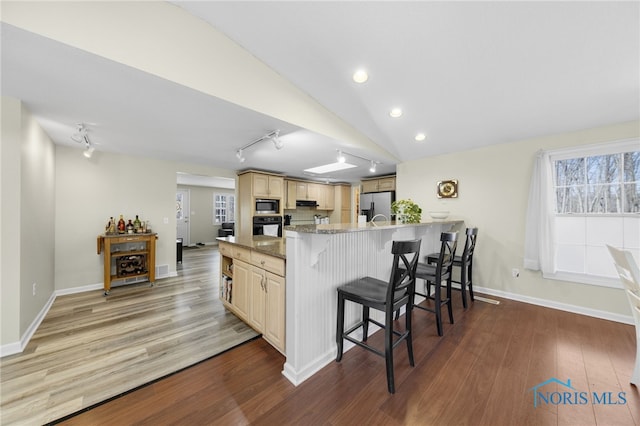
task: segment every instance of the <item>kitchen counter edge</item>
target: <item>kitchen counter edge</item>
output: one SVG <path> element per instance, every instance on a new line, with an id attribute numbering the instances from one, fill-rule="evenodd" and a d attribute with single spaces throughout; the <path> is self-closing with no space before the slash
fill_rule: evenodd
<path id="1" fill-rule="evenodd" d="M 437 220 L 430 220 L 418 223 L 410 224 L 405 224 L 393 222 L 374 223 L 370 222 L 364 223 L 349 223 L 329 224 L 307 225 L 302 225 L 284 226 L 285 231 L 291 231 L 301 233 L 324 234 L 333 234 L 372 231 L 394 229 L 404 227 L 429 226 L 435 224 L 456 224 L 464 222 L 460 219 L 439 219 Z"/>
<path id="2" fill-rule="evenodd" d="M 284 238 L 259 236 L 241 237 L 229 236 L 231 237 L 217 237 L 216 239 L 220 242 L 236 245 L 265 254 L 284 259 L 286 260 L 286 253 L 285 240 Z"/>

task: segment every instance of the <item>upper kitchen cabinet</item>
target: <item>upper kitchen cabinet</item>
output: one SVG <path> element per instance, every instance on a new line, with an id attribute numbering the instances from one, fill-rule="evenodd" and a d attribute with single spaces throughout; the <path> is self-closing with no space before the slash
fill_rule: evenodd
<path id="1" fill-rule="evenodd" d="M 259 215 L 256 211 L 256 200 L 261 199 L 269 199 L 277 200 L 277 210 L 272 215 L 277 216 L 282 215 L 282 211 L 284 206 L 284 176 L 265 172 L 249 171 L 238 172 L 238 192 L 236 216 L 236 235 L 252 235 L 253 231 L 253 220 L 254 216 Z"/>
<path id="2" fill-rule="evenodd" d="M 335 206 L 335 194 L 334 187 L 331 185 L 319 183 L 291 180 L 286 180 L 286 196 L 285 209 L 296 209 L 296 200 L 307 201 L 317 201 L 317 209 L 322 210 L 333 210 Z"/>
<path id="3" fill-rule="evenodd" d="M 284 194 L 284 178 L 281 176 L 272 175 L 260 173 L 252 173 L 252 178 L 253 182 L 252 189 L 252 195 L 257 198 L 260 197 L 278 199 L 282 199 Z"/>
<path id="4" fill-rule="evenodd" d="M 361 183 L 362 185 L 362 193 L 380 192 L 395 191 L 396 187 L 396 176 L 387 176 L 385 177 L 376 178 L 368 179 L 363 179 Z"/>

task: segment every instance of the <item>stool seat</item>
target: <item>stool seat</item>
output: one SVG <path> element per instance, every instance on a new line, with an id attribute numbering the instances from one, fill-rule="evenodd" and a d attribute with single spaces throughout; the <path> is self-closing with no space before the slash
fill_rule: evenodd
<path id="1" fill-rule="evenodd" d="M 393 262 L 390 278 L 388 282 L 372 277 L 365 277 L 351 281 L 338 287 L 337 326 L 336 338 L 337 350 L 336 361 L 340 362 L 343 355 L 343 341 L 347 340 L 365 349 L 385 358 L 388 392 L 395 393 L 393 358 L 393 349 L 403 341 L 406 341 L 410 365 L 414 367 L 411 326 L 411 314 L 415 284 L 415 273 L 419 255 L 421 240 L 412 240 L 408 241 L 394 241 L 392 245 Z M 349 329 L 344 331 L 345 304 L 346 300 L 362 305 L 362 319 Z M 383 351 L 367 344 L 369 322 L 384 329 L 384 337 L 385 347 Z M 405 330 L 394 330 L 393 313 L 400 310 L 401 306 L 406 306 L 405 323 Z M 371 308 L 385 312 L 384 324 L 369 317 Z M 361 341 L 349 335 L 362 327 L 363 332 Z"/>

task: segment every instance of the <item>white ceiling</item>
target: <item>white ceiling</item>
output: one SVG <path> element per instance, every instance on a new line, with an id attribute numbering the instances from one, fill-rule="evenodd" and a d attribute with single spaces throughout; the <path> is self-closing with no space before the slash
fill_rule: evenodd
<path id="1" fill-rule="evenodd" d="M 637 119 L 640 115 L 640 23 L 638 2 L 361 2 L 251 2 L 198 1 L 172 3 L 210 23 L 390 154 L 363 152 L 343 141 L 333 140 L 288 123 L 4 23 L 2 27 L 2 94 L 21 99 L 57 144 L 76 145 L 69 137 L 78 121 L 86 123 L 98 150 L 216 166 L 227 169 L 260 168 L 305 178 L 302 169 L 333 162 L 338 148 L 381 162 L 377 174 L 394 172 L 396 162 Z M 269 142 L 260 142 L 246 152 L 247 161 L 239 165 L 234 151 L 274 129 L 280 129 L 285 147 L 277 152 Z M 367 162 L 351 157 L 358 168 L 329 175 L 335 180 L 354 181 L 369 175 Z M 368 82 L 357 86 L 350 77 L 357 67 L 365 67 L 371 76 Z M 387 111 L 397 105 L 406 111 L 401 118 L 391 119 Z M 425 132 L 429 137 L 422 143 L 413 139 L 416 132 Z"/>

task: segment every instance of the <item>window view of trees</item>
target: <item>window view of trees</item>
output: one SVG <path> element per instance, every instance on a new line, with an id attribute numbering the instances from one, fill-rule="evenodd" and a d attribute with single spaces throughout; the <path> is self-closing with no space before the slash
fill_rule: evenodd
<path id="1" fill-rule="evenodd" d="M 640 151 L 632 151 L 623 153 L 593 156 L 554 161 L 554 166 L 556 193 L 556 213 L 596 214 L 631 213 L 640 213 Z"/>

